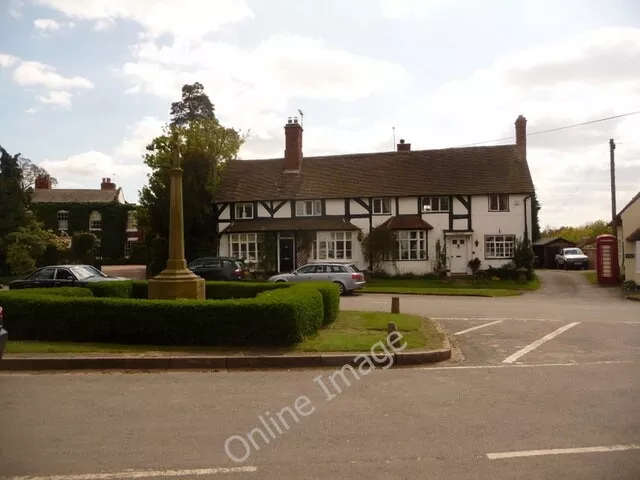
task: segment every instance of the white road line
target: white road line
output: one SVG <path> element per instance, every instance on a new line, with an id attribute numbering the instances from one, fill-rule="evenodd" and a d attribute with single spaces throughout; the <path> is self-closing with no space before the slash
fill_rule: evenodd
<path id="1" fill-rule="evenodd" d="M 509 364 L 515 362 L 519 358 L 539 347 L 546 342 L 556 337 L 567 330 L 579 324 L 581 322 L 574 322 L 560 328 L 525 347 L 503 360 L 503 363 Z"/>
<path id="2" fill-rule="evenodd" d="M 556 322 L 563 321 L 560 319 L 534 318 L 510 317 L 428 317 L 431 319 L 437 321 L 490 321 L 494 320 L 507 321 L 545 321 Z"/>
<path id="3" fill-rule="evenodd" d="M 569 454 L 583 453 L 606 452 L 632 450 L 640 449 L 640 445 L 634 444 L 624 445 L 601 446 L 577 448 L 556 449 L 519 451 L 496 453 L 490 453 L 486 454 L 488 458 L 492 460 L 499 459 L 536 456 L 548 455 Z"/>
<path id="4" fill-rule="evenodd" d="M 548 367 L 572 367 L 594 365 L 617 364 L 624 364 L 635 363 L 635 361 L 615 360 L 613 361 L 602 361 L 578 363 L 555 363 L 533 364 L 509 364 L 505 365 L 501 364 L 497 365 L 469 365 L 445 367 L 417 367 L 413 370 L 455 370 L 478 369 L 490 369 L 513 368 L 525 368 Z"/>
<path id="5" fill-rule="evenodd" d="M 492 322 L 470 328 L 455 333 L 452 335 L 459 335 L 479 329 L 486 327 L 503 322 L 503 320 L 497 320 Z"/>
<path id="6" fill-rule="evenodd" d="M 101 480 L 126 479 L 164 477 L 198 476 L 228 473 L 235 473 L 256 472 L 258 467 L 252 466 L 243 466 L 245 467 L 216 468 L 212 468 L 176 470 L 157 470 L 127 471 L 107 473 L 96 473 L 44 476 L 24 476 L 0 477 L 0 480 Z"/>

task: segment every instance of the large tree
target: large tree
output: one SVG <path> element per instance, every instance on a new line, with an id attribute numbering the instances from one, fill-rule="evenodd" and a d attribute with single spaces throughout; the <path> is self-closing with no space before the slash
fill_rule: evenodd
<path id="1" fill-rule="evenodd" d="M 20 154 L 10 155 L 5 149 L 0 146 L 0 270 L 6 270 L 6 264 L 7 244 L 6 240 L 8 235 L 19 227 L 24 224 L 28 199 L 26 193 L 22 188 L 22 172 L 19 166 L 19 161 Z"/>
<path id="2" fill-rule="evenodd" d="M 182 97 L 180 101 L 171 103 L 171 125 L 176 126 L 184 126 L 193 121 L 206 119 L 215 120 L 215 108 L 208 96 L 205 92 L 202 84 L 197 82 L 193 84 L 185 84 L 182 88 Z"/>
<path id="3" fill-rule="evenodd" d="M 141 189 L 140 194 L 139 224 L 152 237 L 168 238 L 169 222 L 169 169 L 174 141 L 178 143 L 183 170 L 184 224 L 185 247 L 187 259 L 192 259 L 200 252 L 207 251 L 213 253 L 217 245 L 215 230 L 214 212 L 212 206 L 219 169 L 228 161 L 236 159 L 238 151 L 245 138 L 236 130 L 223 126 L 213 114 L 213 107 L 208 97 L 202 92 L 197 95 L 199 101 L 195 102 L 190 95 L 185 102 L 177 102 L 172 105 L 172 123 L 165 127 L 162 135 L 153 139 L 143 159 L 152 172 L 148 176 L 148 184 Z"/>
<path id="4" fill-rule="evenodd" d="M 29 159 L 20 155 L 18 158 L 18 165 L 22 173 L 22 179 L 21 184 L 23 191 L 27 191 L 30 188 L 34 187 L 36 179 L 40 176 L 49 176 L 52 185 L 57 185 L 57 180 L 49 175 L 45 169 L 35 164 Z"/>

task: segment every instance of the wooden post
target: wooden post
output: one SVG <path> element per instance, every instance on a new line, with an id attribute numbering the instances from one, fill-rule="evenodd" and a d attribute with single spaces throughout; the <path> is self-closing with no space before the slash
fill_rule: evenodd
<path id="1" fill-rule="evenodd" d="M 399 314 L 400 312 L 400 304 L 399 297 L 392 297 L 391 312 L 391 313 L 395 314 Z"/>

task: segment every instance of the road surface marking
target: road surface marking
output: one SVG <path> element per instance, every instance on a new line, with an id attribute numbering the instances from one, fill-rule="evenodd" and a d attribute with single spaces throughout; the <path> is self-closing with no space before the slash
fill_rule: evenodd
<path id="1" fill-rule="evenodd" d="M 640 445 L 635 444 L 623 445 L 601 446 L 577 448 L 556 449 L 519 451 L 496 453 L 490 453 L 486 454 L 488 458 L 492 460 L 499 459 L 536 456 L 548 455 L 569 454 L 583 453 L 606 452 L 632 450 L 640 449 Z"/>
<path id="2" fill-rule="evenodd" d="M 495 365 L 469 365 L 445 367 L 417 367 L 413 370 L 454 370 L 477 369 L 515 368 L 553 367 L 561 367 L 570 366 L 572 367 L 579 366 L 613 364 L 624 364 L 635 363 L 635 361 L 615 360 L 613 361 L 602 361 L 578 363 L 556 363 L 534 364 L 515 364 L 501 365 L 503 364 Z"/>
<path id="3" fill-rule="evenodd" d="M 558 322 L 563 320 L 561 319 L 533 318 L 512 317 L 428 317 L 431 319 L 437 321 L 447 321 L 451 320 L 462 321 L 490 321 L 494 320 L 505 321 L 545 321 Z"/>
<path id="4" fill-rule="evenodd" d="M 496 324 L 503 322 L 503 320 L 498 320 L 478 326 L 473 327 L 454 333 L 454 335 L 459 335 L 479 329 Z"/>
<path id="5" fill-rule="evenodd" d="M 534 342 L 523 348 L 512 355 L 506 358 L 503 362 L 509 364 L 515 362 L 519 358 L 539 347 L 546 342 L 556 337 L 567 330 L 579 324 L 581 322 L 573 322 L 562 327 Z"/>
<path id="6" fill-rule="evenodd" d="M 158 477 L 173 477 L 209 475 L 227 473 L 235 473 L 256 472 L 258 467 L 252 466 L 243 466 L 245 467 L 214 468 L 175 470 L 151 470 L 133 471 L 135 470 L 107 473 L 96 473 L 44 476 L 24 476 L 0 477 L 0 480 L 100 480 L 149 478 Z"/>

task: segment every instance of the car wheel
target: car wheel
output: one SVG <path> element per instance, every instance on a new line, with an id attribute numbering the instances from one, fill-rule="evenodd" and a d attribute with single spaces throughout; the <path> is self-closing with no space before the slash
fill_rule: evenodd
<path id="1" fill-rule="evenodd" d="M 285 280 L 279 279 L 281 280 L 276 280 L 275 283 L 285 283 Z"/>
<path id="2" fill-rule="evenodd" d="M 334 282 L 338 287 L 339 291 L 339 295 L 341 295 L 341 296 L 345 294 L 345 287 L 343 283 L 339 282 Z"/>

